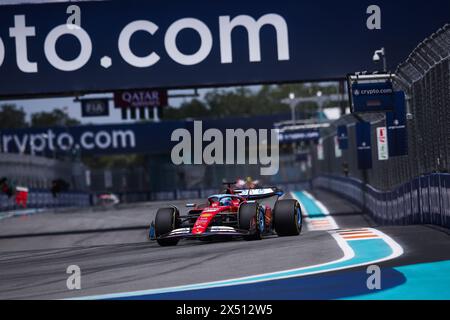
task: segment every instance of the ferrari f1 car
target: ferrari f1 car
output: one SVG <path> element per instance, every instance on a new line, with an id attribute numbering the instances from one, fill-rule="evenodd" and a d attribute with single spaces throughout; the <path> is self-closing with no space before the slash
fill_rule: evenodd
<path id="1" fill-rule="evenodd" d="M 210 196 L 205 205 L 190 204 L 186 205 L 190 209 L 187 214 L 182 216 L 178 208 L 174 206 L 159 209 L 154 220 L 150 226 L 149 236 L 151 240 L 156 240 L 160 246 L 175 246 L 182 239 L 210 240 L 216 238 L 227 238 L 240 237 L 246 240 L 260 240 L 264 236 L 276 234 L 280 236 L 296 236 L 301 233 L 303 220 L 300 204 L 296 200 L 290 199 L 282 200 L 278 199 L 283 195 L 283 191 L 275 187 L 252 189 L 232 189 L 228 183 L 228 188 L 224 193 Z"/>

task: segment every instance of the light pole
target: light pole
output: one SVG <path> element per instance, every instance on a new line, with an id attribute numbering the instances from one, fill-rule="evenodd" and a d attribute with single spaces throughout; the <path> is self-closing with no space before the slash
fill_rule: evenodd
<path id="1" fill-rule="evenodd" d="M 319 90 L 316 94 L 317 98 L 317 102 L 319 107 L 319 113 L 318 115 L 319 117 L 319 121 L 320 123 L 323 119 L 323 110 L 325 99 L 323 96 L 323 95 L 322 91 Z"/>
<path id="2" fill-rule="evenodd" d="M 383 72 L 387 72 L 387 61 L 385 48 L 384 47 L 379 50 L 376 50 L 373 57 L 373 61 L 376 63 L 380 61 L 382 58 L 383 62 Z"/>
<path id="3" fill-rule="evenodd" d="M 342 99 L 341 95 L 335 94 L 324 95 L 322 91 L 318 91 L 314 96 L 306 97 L 302 97 L 296 98 L 294 93 L 290 93 L 288 98 L 281 100 L 282 103 L 290 106 L 292 114 L 292 121 L 295 125 L 296 118 L 295 109 L 299 104 L 309 102 L 313 102 L 317 104 L 319 108 L 319 111 L 322 116 L 318 115 L 319 121 L 324 121 L 323 112 L 324 108 L 327 101 L 341 101 Z"/>
<path id="4" fill-rule="evenodd" d="M 290 101 L 291 115 L 291 119 L 294 124 L 296 120 L 295 109 L 295 103 L 296 105 L 295 99 L 295 95 L 294 93 L 290 93 L 289 96 Z"/>

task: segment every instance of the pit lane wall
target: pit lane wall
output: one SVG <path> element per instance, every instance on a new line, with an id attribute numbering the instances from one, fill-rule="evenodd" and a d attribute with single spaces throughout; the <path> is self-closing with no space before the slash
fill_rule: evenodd
<path id="1" fill-rule="evenodd" d="M 218 188 L 199 188 L 195 189 L 177 189 L 172 191 L 152 192 L 122 192 L 116 193 L 122 203 L 148 202 L 157 201 L 191 200 L 198 199 L 205 200 L 208 196 L 222 192 L 222 190 Z M 275 186 L 287 193 L 294 190 L 300 190 L 311 189 L 311 180 L 304 180 L 291 183 L 282 183 L 264 184 L 264 186 Z"/>
<path id="2" fill-rule="evenodd" d="M 17 205 L 13 197 L 9 198 L 5 194 L 0 194 L 0 217 L 3 212 L 18 211 L 26 209 L 49 209 L 56 208 L 79 207 L 86 207 L 91 205 L 91 198 L 90 194 L 83 192 L 67 192 L 61 193 L 54 197 L 49 191 L 41 189 L 29 189 L 28 200 L 26 208 Z"/>
<path id="3" fill-rule="evenodd" d="M 450 174 L 430 174 L 418 177 L 389 191 L 381 191 L 357 179 L 345 177 L 328 175 L 320 176 L 313 180 L 313 187 L 328 190 L 353 203 L 362 208 L 372 216 L 376 222 L 385 225 L 431 224 L 440 226 L 450 228 Z"/>
<path id="4" fill-rule="evenodd" d="M 85 207 L 91 204 L 90 194 L 86 191 L 85 172 L 85 168 L 81 163 L 76 161 L 52 159 L 38 156 L 23 154 L 14 154 L 0 153 L 0 177 L 5 177 L 12 182 L 14 186 L 26 187 L 29 191 L 26 209 L 54 208 L 71 207 Z M 4 194 L 0 192 L 0 213 L 15 210 L 24 209 L 23 207 L 16 204 L 14 195 L 10 199 Z M 54 197 L 50 190 L 53 179 L 63 179 L 70 184 L 70 190 L 67 192 L 63 192 Z"/>

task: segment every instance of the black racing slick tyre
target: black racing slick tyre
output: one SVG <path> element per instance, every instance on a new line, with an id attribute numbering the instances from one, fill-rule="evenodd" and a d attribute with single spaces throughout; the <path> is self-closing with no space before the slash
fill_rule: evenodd
<path id="1" fill-rule="evenodd" d="M 278 200 L 275 205 L 274 212 L 274 224 L 275 230 L 278 235 L 282 237 L 287 236 L 297 236 L 301 233 L 303 222 L 301 209 L 300 205 L 298 201 L 293 199 L 288 199 L 284 200 Z"/>
<path id="2" fill-rule="evenodd" d="M 244 230 L 250 232 L 250 234 L 243 237 L 248 241 L 257 240 L 261 240 L 264 229 L 265 219 L 263 211 L 257 203 L 244 203 L 239 207 L 238 216 L 239 229 Z"/>
<path id="3" fill-rule="evenodd" d="M 155 234 L 157 242 L 160 246 L 176 246 L 180 239 L 159 239 L 159 237 L 167 234 L 177 228 L 177 223 L 179 219 L 179 211 L 175 208 L 163 208 L 158 210 L 156 216 L 154 225 L 155 229 Z"/>

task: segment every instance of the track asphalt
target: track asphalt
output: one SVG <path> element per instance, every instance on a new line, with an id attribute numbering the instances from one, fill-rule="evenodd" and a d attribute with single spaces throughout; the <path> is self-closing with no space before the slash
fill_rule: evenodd
<path id="1" fill-rule="evenodd" d="M 430 226 L 401 226 L 389 227 L 377 226 L 368 216 L 361 214 L 356 206 L 322 190 L 311 193 L 294 191 L 286 196 L 299 198 L 304 210 L 306 226 L 299 237 L 279 238 L 275 236 L 254 242 L 234 241 L 207 243 L 183 240 L 177 247 L 162 248 L 147 239 L 148 227 L 161 203 L 154 203 L 117 209 L 89 210 L 67 213 L 43 213 L 0 220 L 0 299 L 125 298 L 138 299 L 450 299 L 450 238 L 448 231 Z M 375 264 L 381 267 L 381 290 L 368 290 L 367 285 L 367 265 Z M 66 270 L 69 265 L 78 265 L 81 269 L 81 290 L 67 290 L 66 283 L 68 276 Z M 173 203 L 181 208 L 191 200 Z"/>

